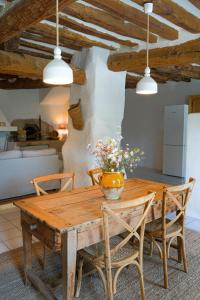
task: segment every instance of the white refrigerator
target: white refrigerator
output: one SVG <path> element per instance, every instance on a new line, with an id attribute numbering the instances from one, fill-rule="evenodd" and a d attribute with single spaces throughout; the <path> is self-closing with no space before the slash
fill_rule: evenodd
<path id="1" fill-rule="evenodd" d="M 188 114 L 188 105 L 175 105 L 171 106 L 166 106 L 164 110 L 164 128 L 163 151 L 163 174 L 174 176 L 182 177 L 186 177 L 186 162 L 187 140 L 187 136 Z"/>

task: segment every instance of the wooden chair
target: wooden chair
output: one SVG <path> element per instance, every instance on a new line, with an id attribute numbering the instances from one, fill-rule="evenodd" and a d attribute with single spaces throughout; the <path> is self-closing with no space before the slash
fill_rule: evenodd
<path id="1" fill-rule="evenodd" d="M 149 195 L 129 201 L 118 203 L 112 203 L 110 204 L 106 202 L 102 204 L 103 222 L 103 227 L 104 243 L 99 243 L 99 249 L 101 248 L 101 254 L 96 253 L 96 244 L 85 249 L 79 251 L 80 265 L 77 284 L 76 296 L 79 298 L 82 279 L 82 270 L 84 261 L 90 263 L 98 272 L 103 282 L 105 291 L 109 300 L 113 300 L 113 296 L 116 292 L 117 280 L 120 273 L 123 269 L 125 267 L 132 264 L 136 266 L 139 273 L 142 299 L 145 299 L 144 283 L 143 276 L 143 244 L 144 238 L 145 220 L 156 193 L 151 193 Z M 128 231 L 127 237 L 123 238 L 119 237 L 118 235 L 111 238 L 110 235 L 111 230 L 115 230 L 116 227 L 120 228 L 121 232 Z M 131 240 L 134 236 L 139 242 L 139 249 L 135 250 Z M 112 279 L 112 269 L 116 269 L 114 279 Z M 131 219 L 131 215 L 135 215 L 135 217 Z M 122 217 L 126 218 L 126 222 Z M 105 270 L 105 275 L 103 271 L 103 270 Z"/>
<path id="2" fill-rule="evenodd" d="M 57 174 L 53 174 L 45 176 L 37 177 L 33 179 L 32 178 L 31 184 L 32 182 L 34 186 L 37 194 L 38 196 L 48 194 L 39 184 L 40 183 L 59 180 L 62 181 L 67 181 L 61 187 L 58 192 L 62 192 L 67 190 L 67 189 L 71 184 L 71 189 L 75 188 L 74 187 L 74 180 L 75 174 L 73 173 L 59 173 Z"/>
<path id="3" fill-rule="evenodd" d="M 189 199 L 196 179 L 190 178 L 189 183 L 184 184 L 179 186 L 175 186 L 164 189 L 162 207 L 162 217 L 159 219 L 147 224 L 145 231 L 145 236 L 150 239 L 151 245 L 151 256 L 152 254 L 154 245 L 157 247 L 161 258 L 163 260 L 164 282 L 164 287 L 168 289 L 168 279 L 167 260 L 169 257 L 170 250 L 170 246 L 176 248 L 178 252 L 178 261 L 182 262 L 183 259 L 184 271 L 187 272 L 187 265 L 185 245 L 185 230 L 184 225 L 186 209 Z M 167 218 L 168 209 L 168 203 L 172 201 L 177 209 L 177 213 L 174 219 L 171 220 Z M 177 245 L 172 244 L 173 239 L 177 239 Z M 160 242 L 163 246 L 161 248 Z"/>
<path id="4" fill-rule="evenodd" d="M 102 174 L 102 170 L 101 168 L 97 168 L 95 169 L 91 169 L 86 173 L 90 176 L 92 183 L 92 185 L 98 185 L 99 183 L 99 176 L 103 175 Z"/>
<path id="5" fill-rule="evenodd" d="M 69 187 L 71 185 L 70 191 L 71 190 L 74 188 L 74 180 L 75 174 L 73 173 L 59 173 L 57 174 L 53 174 L 45 176 L 37 177 L 33 179 L 32 179 L 31 183 L 34 185 L 36 192 L 37 196 L 39 196 L 49 194 L 38 184 L 40 183 L 44 183 L 44 182 L 60 180 L 60 183 L 62 180 L 66 182 L 60 187 L 60 189 L 56 192 L 62 192 L 66 191 Z M 45 265 L 46 255 L 46 248 L 44 244 L 43 247 L 43 257 L 42 259 L 43 269 Z M 60 244 L 60 237 L 58 234 L 55 238 L 55 244 Z"/>

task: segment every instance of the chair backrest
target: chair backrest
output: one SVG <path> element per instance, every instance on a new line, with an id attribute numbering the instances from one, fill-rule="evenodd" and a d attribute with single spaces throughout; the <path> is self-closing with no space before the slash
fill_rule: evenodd
<path id="1" fill-rule="evenodd" d="M 44 183 L 44 182 L 60 180 L 60 183 L 63 179 L 64 182 L 62 186 L 62 183 L 60 186 L 59 192 L 63 192 L 64 191 L 71 185 L 71 191 L 74 187 L 74 180 L 75 174 L 73 173 L 60 173 L 56 174 L 53 174 L 45 176 L 42 176 L 34 178 L 31 182 L 34 186 L 37 194 L 38 196 L 48 194 L 39 184 L 40 183 Z"/>
<path id="2" fill-rule="evenodd" d="M 92 181 L 93 186 L 94 185 L 98 185 L 99 183 L 99 176 L 103 175 L 101 174 L 103 173 L 101 168 L 98 168 L 94 169 L 90 169 L 87 173 L 90 177 Z"/>
<path id="3" fill-rule="evenodd" d="M 194 178 L 190 178 L 188 183 L 182 185 L 169 187 L 164 189 L 163 197 L 162 214 L 164 235 L 166 232 L 172 225 L 177 224 L 181 224 L 183 227 L 184 225 L 186 208 L 192 192 L 195 183 L 195 179 Z M 169 221 L 167 221 L 168 206 L 169 202 L 172 202 L 177 209 L 177 212 L 176 217 Z"/>
<path id="4" fill-rule="evenodd" d="M 136 237 L 139 242 L 140 256 L 142 255 L 143 251 L 143 246 L 145 225 L 145 221 L 150 208 L 155 197 L 155 193 L 150 193 L 150 194 L 133 200 L 116 203 L 112 203 L 108 204 L 104 202 L 102 206 L 103 216 L 104 237 L 105 241 L 105 251 L 106 257 L 112 257 L 118 251 L 128 243 L 132 237 Z M 128 235 L 123 239 L 116 245 L 110 250 L 110 227 L 112 223 L 108 224 L 110 220 L 114 220 L 125 230 L 123 231 L 128 231 Z M 124 214 L 130 217 L 132 213 L 136 221 L 133 226 L 126 222 L 125 219 Z M 123 218 L 121 215 L 119 214 L 123 214 Z"/>

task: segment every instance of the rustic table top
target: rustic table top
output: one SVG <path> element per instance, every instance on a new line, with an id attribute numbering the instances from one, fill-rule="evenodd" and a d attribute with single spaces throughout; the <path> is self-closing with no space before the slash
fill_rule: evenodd
<path id="1" fill-rule="evenodd" d="M 62 233 L 72 228 L 93 223 L 102 218 L 101 209 L 101 204 L 106 201 L 99 186 L 91 186 L 89 187 L 79 188 L 69 192 L 62 192 L 28 198 L 14 202 L 14 204 L 23 212 L 45 223 L 50 227 Z M 157 182 L 141 179 L 129 179 L 125 181 L 125 188 L 120 200 L 114 200 L 117 201 L 124 201 L 129 200 L 143 196 L 150 192 L 156 192 L 156 200 L 162 200 L 163 187 L 164 188 L 170 185 Z"/>

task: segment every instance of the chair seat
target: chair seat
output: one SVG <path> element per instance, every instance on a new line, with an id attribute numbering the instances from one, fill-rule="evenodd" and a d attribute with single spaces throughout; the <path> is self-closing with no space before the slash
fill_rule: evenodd
<path id="1" fill-rule="evenodd" d="M 147 234 L 153 237 L 155 236 L 157 237 L 161 237 L 163 233 L 163 229 L 162 218 L 161 218 L 154 221 L 147 224 L 146 223 L 145 231 Z M 182 227 L 180 224 L 176 223 L 172 225 L 167 229 L 167 230 L 166 234 L 171 236 L 173 234 L 177 233 L 181 231 Z M 166 221 L 168 224 L 171 220 L 170 219 L 166 219 Z"/>
<path id="2" fill-rule="evenodd" d="M 113 255 L 111 257 L 111 264 L 113 268 L 118 267 L 122 265 L 131 263 L 131 262 L 139 256 L 139 251 L 135 250 L 131 244 L 128 243 Z M 79 251 L 79 255 L 81 256 L 93 264 L 99 265 L 102 269 L 103 268 L 105 267 L 104 256 L 104 242 L 103 242 L 96 244 Z M 110 239 L 110 245 L 111 251 L 121 240 L 122 239 L 118 236 L 117 236 Z"/>

